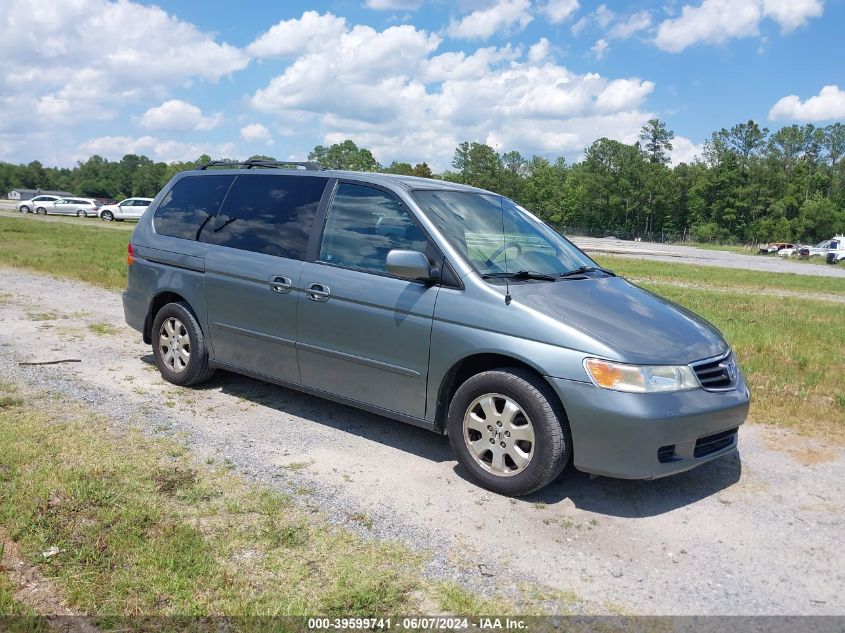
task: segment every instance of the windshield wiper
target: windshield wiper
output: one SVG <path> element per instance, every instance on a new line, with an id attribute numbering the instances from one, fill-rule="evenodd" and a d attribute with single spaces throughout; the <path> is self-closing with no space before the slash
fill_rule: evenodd
<path id="1" fill-rule="evenodd" d="M 584 273 L 595 272 L 600 272 L 612 277 L 617 275 L 613 272 L 600 267 L 586 266 L 580 266 L 579 268 L 559 274 L 559 278 L 569 278 L 586 275 Z"/>
<path id="2" fill-rule="evenodd" d="M 538 280 L 555 281 L 556 277 L 553 275 L 527 270 L 522 270 L 514 272 L 493 273 L 483 274 L 482 278 L 486 279 L 493 278 L 522 279 L 531 279 Z"/>

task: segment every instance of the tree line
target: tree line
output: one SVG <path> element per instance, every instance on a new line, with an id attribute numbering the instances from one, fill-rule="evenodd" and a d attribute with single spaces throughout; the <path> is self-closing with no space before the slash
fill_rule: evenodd
<path id="1" fill-rule="evenodd" d="M 669 160 L 674 135 L 664 122 L 653 118 L 642 128 L 638 142 L 629 144 L 602 137 L 589 146 L 582 161 L 570 164 L 564 158 L 526 157 L 516 150 L 501 154 L 486 144 L 467 141 L 457 146 L 450 169 L 434 175 L 427 162 L 379 164 L 371 152 L 349 140 L 333 145 L 315 147 L 307 158 L 327 168 L 385 172 L 448 180 L 484 188 L 512 198 L 564 232 L 585 232 L 600 235 L 727 242 L 816 241 L 845 231 L 845 124 L 835 123 L 825 127 L 792 125 L 771 131 L 751 120 L 714 132 L 705 143 L 701 158 L 671 167 Z M 130 153 L 117 162 L 94 156 L 72 168 L 48 168 L 35 161 L 23 166 L 0 162 L 0 193 L 16 187 L 68 190 L 80 195 L 102 197 L 154 196 L 174 174 L 212 160 L 206 154 L 195 161 L 166 164 Z"/>

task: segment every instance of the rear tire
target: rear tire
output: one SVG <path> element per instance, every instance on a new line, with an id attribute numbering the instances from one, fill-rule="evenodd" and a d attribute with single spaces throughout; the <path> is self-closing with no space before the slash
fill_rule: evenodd
<path id="1" fill-rule="evenodd" d="M 153 351 L 157 367 L 165 380 L 179 386 L 192 386 L 206 381 L 214 374 L 214 368 L 209 367 L 209 355 L 203 332 L 187 304 L 183 302 L 175 302 L 164 305 L 155 316 L 151 334 Z"/>
<path id="2" fill-rule="evenodd" d="M 83 210 L 78 210 L 76 216 L 82 218 L 87 218 L 87 213 Z"/>
<path id="3" fill-rule="evenodd" d="M 542 377 L 524 369 L 500 368 L 472 376 L 458 388 L 450 403 L 447 426 L 450 443 L 460 463 L 480 486 L 501 494 L 512 496 L 526 495 L 547 485 L 560 475 L 572 455 L 571 435 L 566 415 L 554 392 Z"/>
<path id="4" fill-rule="evenodd" d="M 42 207 L 38 207 L 37 209 L 36 207 L 36 214 L 42 214 L 46 216 L 47 215 L 47 211 L 46 208 Z"/>

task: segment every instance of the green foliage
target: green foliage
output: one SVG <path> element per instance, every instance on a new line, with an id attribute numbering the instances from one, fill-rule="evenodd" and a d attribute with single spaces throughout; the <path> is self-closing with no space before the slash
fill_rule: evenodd
<path id="1" fill-rule="evenodd" d="M 642 128 L 639 141 L 632 145 L 602 137 L 586 148 L 583 161 L 570 165 L 563 158 L 527 157 L 514 150 L 502 154 L 485 143 L 464 141 L 456 147 L 450 171 L 435 175 L 426 162 L 394 162 L 383 168 L 370 151 L 350 141 L 314 148 L 307 158 L 328 168 L 391 173 L 464 183 L 509 196 L 562 231 L 575 226 L 595 234 L 674 238 L 691 237 L 710 242 L 819 241 L 845 229 L 845 124 L 835 123 L 824 127 L 791 125 L 772 132 L 751 120 L 714 132 L 704 145 L 703 159 L 670 167 L 668 163 L 674 134 L 660 119 L 652 119 Z M 16 187 L 69 190 L 81 195 L 103 197 L 154 196 L 174 174 L 211 161 L 206 154 L 191 162 L 158 164 L 143 156 L 128 154 L 116 163 L 95 155 L 71 169 L 47 168 L 36 160 L 26 165 L 0 164 L 0 194 Z"/>

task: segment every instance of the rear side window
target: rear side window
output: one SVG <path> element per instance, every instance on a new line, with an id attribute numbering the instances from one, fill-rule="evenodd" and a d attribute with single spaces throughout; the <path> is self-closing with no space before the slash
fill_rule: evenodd
<path id="1" fill-rule="evenodd" d="M 227 197 L 223 208 L 216 218 L 211 241 L 215 244 L 260 253 L 294 259 L 305 259 L 308 243 L 317 209 L 327 182 L 326 178 L 303 176 L 259 175 L 249 176 L 238 176 Z"/>
<path id="2" fill-rule="evenodd" d="M 167 194 L 155 212 L 154 219 L 154 227 L 158 234 L 192 240 L 198 240 L 216 214 L 234 178 L 232 175 L 212 175 L 210 176 L 191 176 L 180 179 Z"/>
<path id="3" fill-rule="evenodd" d="M 362 185 L 343 183 L 338 187 L 326 222 L 320 254 L 320 261 L 341 266 L 385 273 L 387 253 L 392 249 L 407 249 L 427 252 L 427 238 L 415 222 L 407 208 L 394 196 L 382 190 Z"/>

